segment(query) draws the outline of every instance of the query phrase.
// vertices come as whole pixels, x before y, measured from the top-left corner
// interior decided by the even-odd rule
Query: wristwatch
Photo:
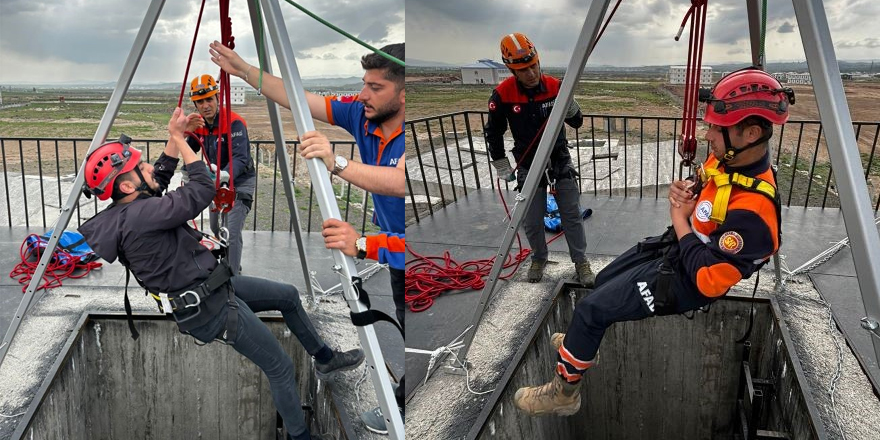
[[[357,239],[355,245],[356,245],[357,253],[356,257],[362,260],[366,258],[367,252],[367,246],[366,242],[367,240],[365,236],[361,236],[361,237]]]
[[[332,174],[337,175],[341,173],[348,165],[348,161],[345,157],[337,155],[335,158],[335,164],[333,169]]]

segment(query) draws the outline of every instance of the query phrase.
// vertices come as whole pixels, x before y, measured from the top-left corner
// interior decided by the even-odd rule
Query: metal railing
[[[584,123],[579,129],[565,128],[573,163],[579,174],[578,180],[582,193],[626,197],[666,197],[665,188],[673,180],[680,177],[678,147],[682,118],[617,115],[584,115]],[[501,188],[512,190],[515,184],[496,179],[483,132],[488,111],[463,111],[407,121],[407,176],[408,196],[407,223],[416,222],[476,190]],[[771,141],[771,159],[777,167],[777,182],[783,206],[840,207],[820,120],[798,120],[775,128]],[[877,150],[880,122],[853,122],[862,160],[862,167],[876,213],[880,207],[880,156]],[[708,143],[700,141],[697,158],[705,158],[709,153]],[[508,130],[505,140],[508,151],[514,146]]]
[[[0,225],[48,228],[53,225],[63,204],[67,199],[76,173],[92,140],[85,138],[46,138],[0,137],[0,155],[2,159],[4,198],[5,206],[0,207]],[[251,153],[255,164],[257,177],[255,195],[251,212],[245,229],[257,231],[292,231],[292,217],[285,197],[273,141],[251,141]],[[320,231],[322,220],[305,166],[297,151],[299,141],[286,141],[294,178],[294,190],[302,228],[307,232]],[[363,233],[379,230],[372,223],[372,199],[367,192],[339,178],[333,178],[333,184],[343,219],[351,223]],[[75,217],[77,226],[104,208],[110,202],[100,202],[95,198],[87,199],[83,195],[77,203]],[[132,145],[143,152],[145,161],[152,161],[158,158],[165,146],[166,140],[133,140]],[[357,150],[355,142],[331,141],[334,151],[351,159],[356,158]],[[201,215],[199,228],[204,229],[207,224],[206,215]]]

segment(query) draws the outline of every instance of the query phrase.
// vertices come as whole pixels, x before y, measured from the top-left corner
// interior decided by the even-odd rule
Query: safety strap
[[[732,189],[735,186],[745,190],[762,194],[771,200],[775,206],[779,205],[776,189],[772,184],[759,178],[751,177],[736,173],[730,174],[719,171],[717,168],[712,167],[703,169],[704,176],[701,176],[705,183],[709,178],[715,183],[717,190],[710,217],[711,220],[720,224],[724,222],[726,218],[727,210]]]
[[[400,324],[392,317],[380,311],[371,309],[371,304],[367,293],[362,286],[362,278],[353,275],[352,280],[353,286],[360,301],[366,306],[367,310],[357,313],[350,311],[350,317],[353,325],[360,327],[368,326],[381,321],[389,322],[396,327],[403,337],[404,331]]]

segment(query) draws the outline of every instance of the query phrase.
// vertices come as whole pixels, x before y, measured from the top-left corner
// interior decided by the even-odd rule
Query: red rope
[[[227,138],[227,147],[229,156],[228,171],[230,176],[229,185],[230,191],[234,191],[234,178],[232,149],[231,134],[231,99],[230,74],[221,69],[220,74],[220,101],[218,105],[220,110],[219,127],[219,135],[217,147],[217,172],[216,181],[218,189],[220,182],[220,140],[225,134]],[[229,16],[229,0],[220,0],[219,4],[220,10],[221,34],[222,44],[231,49],[235,48],[231,19]]]
[[[184,94],[188,81],[188,77],[192,59],[201,21],[202,15],[204,8],[205,4],[205,0],[202,0],[200,9],[194,34],[190,52],[185,72],[183,83],[182,85],[178,103],[178,107],[181,107]]]
[[[683,100],[683,120],[680,153],[682,157],[681,166],[693,166],[697,146],[696,131],[699,90],[707,7],[707,0],[692,0],[691,5],[682,21],[679,31],[675,38],[677,41],[690,17],[690,25],[688,51]]]
[[[50,260],[42,277],[43,283],[36,290],[62,287],[62,279],[71,278],[75,279],[85,277],[91,270],[102,267],[101,262],[82,262],[79,257],[72,256],[67,252],[57,248],[52,259]],[[10,277],[16,279],[22,286],[23,294],[36,271],[43,252],[46,248],[39,245],[41,238],[35,234],[31,234],[25,239],[20,248],[21,262],[15,266],[10,273]],[[33,237],[32,246],[28,246],[28,241]],[[82,273],[75,273],[81,269]]]

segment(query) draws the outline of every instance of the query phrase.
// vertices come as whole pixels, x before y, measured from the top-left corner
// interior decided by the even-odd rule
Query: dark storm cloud
[[[783,24],[778,27],[777,32],[780,33],[790,33],[794,32],[794,25],[793,25],[787,21],[786,20]]]
[[[861,40],[855,41],[845,41],[838,44],[837,46],[841,48],[880,48],[880,38],[866,38]]]
[[[1,0],[0,5],[0,59],[14,59],[23,64],[49,63],[45,69],[52,69],[52,64],[68,66],[87,66],[91,69],[117,72],[127,56],[150,3],[142,0]],[[165,4],[135,78],[165,76],[185,62],[195,28],[199,2],[170,1]],[[304,5],[317,15],[373,45],[389,43],[390,32],[403,21],[403,0],[371,0],[319,2]],[[307,59],[323,56],[322,46],[349,40],[290,5],[282,3],[281,8],[292,46]],[[244,1],[233,4],[231,14],[236,46],[243,57],[255,59],[254,36]],[[193,62],[207,63],[207,43],[219,38],[218,5],[209,1],[205,9]],[[338,58],[349,54],[336,53]],[[26,76],[15,80],[28,81]],[[211,66],[203,63],[203,69]]]

